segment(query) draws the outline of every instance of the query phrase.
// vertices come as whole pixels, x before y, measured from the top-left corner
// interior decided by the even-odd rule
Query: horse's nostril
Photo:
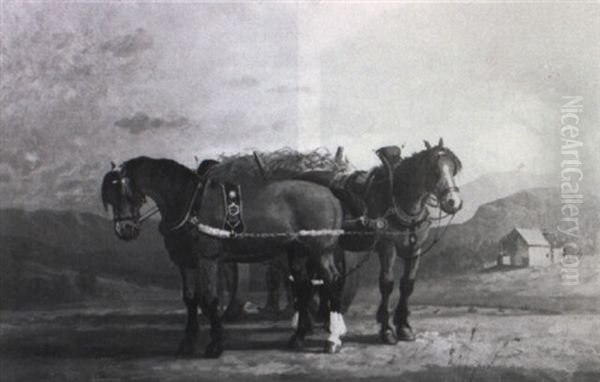
[[[450,199],[449,201],[448,199],[448,206],[451,208],[453,208],[455,204],[455,203],[454,199]]]

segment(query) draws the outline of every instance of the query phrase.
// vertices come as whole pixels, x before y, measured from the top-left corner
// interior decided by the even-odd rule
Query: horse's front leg
[[[380,334],[380,338],[383,343],[392,345],[397,343],[397,338],[390,323],[389,300],[393,291],[394,283],[394,265],[396,258],[396,250],[393,242],[387,240],[383,240],[378,243],[377,248],[380,262],[379,286],[381,297],[381,302],[377,312],[377,320],[381,325]]]
[[[324,352],[328,353],[336,353],[340,352],[342,345],[341,338],[348,332],[341,311],[341,300],[343,280],[335,264],[333,253],[325,256],[321,259],[321,271],[323,275],[325,292],[321,294],[322,303],[328,313],[328,326],[329,336],[326,343]]]
[[[410,313],[408,306],[408,300],[413,291],[417,272],[420,260],[418,253],[415,257],[409,257],[404,259],[404,271],[400,281],[400,299],[394,315],[394,323],[396,327],[396,332],[398,340],[403,341],[415,341],[415,336],[408,321],[408,317]]]
[[[204,315],[206,315],[210,323],[210,339],[205,350],[205,357],[210,358],[216,358],[220,356],[224,350],[224,333],[219,312],[219,300],[217,294],[217,265],[216,261],[201,258],[198,262],[198,278],[197,287],[198,301]]]
[[[282,280],[281,271],[277,267],[274,261],[270,261],[267,265],[267,270],[265,279],[267,288],[267,301],[263,310],[268,313],[273,314],[279,314],[279,294],[280,284]]]
[[[188,356],[194,353],[199,329],[198,322],[198,297],[196,293],[196,285],[198,277],[198,270],[195,268],[190,268],[180,267],[180,271],[182,279],[182,285],[183,299],[187,312],[187,319],[184,338],[180,343],[177,354],[183,356]]]

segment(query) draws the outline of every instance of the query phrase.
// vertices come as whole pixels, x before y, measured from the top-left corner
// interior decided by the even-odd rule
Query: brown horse
[[[102,199],[105,207],[111,206],[115,232],[118,237],[127,241],[135,239],[140,233],[140,209],[148,195],[155,201],[162,217],[159,227],[171,258],[180,269],[183,283],[183,298],[188,314],[185,336],[179,348],[179,354],[188,355],[194,353],[198,331],[197,312],[198,305],[210,321],[210,339],[205,352],[206,357],[218,357],[224,349],[224,339],[216,292],[216,260],[243,262],[264,261],[285,251],[288,255],[299,317],[297,329],[290,339],[290,346],[296,349],[302,348],[304,339],[309,329],[308,304],[312,295],[310,275],[318,271],[323,279],[325,288],[330,291],[330,335],[325,347],[326,352],[338,352],[341,347],[340,336],[346,332],[340,312],[339,292],[340,278],[334,260],[338,237],[329,233],[340,229],[342,221],[342,205],[328,188],[310,182],[289,180],[268,181],[245,178],[226,165],[217,166],[211,170],[210,178],[202,177],[186,167],[171,160],[140,157],[125,162],[105,175],[102,186]],[[207,227],[222,227],[226,217],[222,182],[233,178],[240,184],[243,197],[242,214],[247,233],[280,233],[278,237],[233,239],[216,237],[198,232],[197,226],[191,223],[190,215]],[[298,235],[299,232],[313,232],[314,229],[326,233],[321,235]]]
[[[413,341],[415,337],[408,321],[409,312],[408,300],[413,291],[417,271],[422,250],[430,247],[426,245],[430,231],[431,219],[426,203],[433,198],[437,200],[437,206],[444,212],[450,215],[456,214],[462,208],[462,201],[453,177],[463,168],[459,158],[449,149],[445,147],[441,138],[439,143],[433,147],[425,140],[426,149],[396,163],[388,163],[383,157],[385,165],[374,169],[369,173],[356,173],[350,176],[346,187],[363,198],[367,205],[367,215],[371,218],[383,219],[388,230],[399,234],[381,236],[377,242],[375,249],[379,256],[380,262],[379,288],[382,298],[377,314],[377,320],[381,324],[380,337],[385,344],[395,344],[398,340]],[[396,328],[395,332],[389,322],[389,300],[394,284],[394,264],[397,257],[404,261],[404,272],[400,279],[400,296],[393,319]]]

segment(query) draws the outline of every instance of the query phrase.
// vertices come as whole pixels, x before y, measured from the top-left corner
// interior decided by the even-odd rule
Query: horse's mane
[[[320,148],[306,152],[302,152],[289,148],[285,148],[270,152],[260,152],[258,155],[264,167],[264,171],[269,179],[289,179],[307,171],[328,171],[336,173],[343,173],[349,171],[349,165],[347,161],[339,162],[335,160],[334,156],[325,148]],[[219,158],[221,165],[214,169],[216,173],[225,173],[231,177],[251,177],[262,178],[263,176],[254,156],[250,154],[226,155],[222,154]]]
[[[193,171],[187,167],[171,159],[161,158],[159,159],[151,158],[144,156],[138,156],[140,157],[133,158],[123,163],[124,167],[129,170],[130,169],[134,171],[139,169],[140,167],[149,162],[153,162],[153,170],[159,172],[163,173],[168,173],[172,174],[177,177],[189,176]]]
[[[161,179],[160,184],[164,187],[168,188],[169,192],[185,195],[191,183],[195,182],[198,177],[194,171],[187,167],[171,159],[155,159],[143,156],[141,156],[129,160],[123,163],[126,172],[136,172],[147,178],[151,183]],[[145,165],[152,164],[149,166]]]

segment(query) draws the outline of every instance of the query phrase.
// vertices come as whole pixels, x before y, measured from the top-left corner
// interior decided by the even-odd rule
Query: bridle
[[[140,212],[141,207],[146,203],[146,196],[138,192],[140,196],[136,198],[136,192],[132,189],[130,180],[125,173],[124,165],[120,165],[113,170],[117,174],[118,178],[113,180],[112,183],[121,185],[119,194],[120,198],[126,197],[133,206],[134,214],[130,216],[121,216],[120,211],[117,214],[113,208],[113,222],[116,223],[125,221],[132,222],[139,226],[146,220],[159,212],[159,208],[155,206],[142,214]],[[182,216],[170,227],[166,231],[170,233],[179,230],[188,222],[192,208],[195,203],[198,196],[204,189],[205,181],[202,179],[196,184],[194,192],[186,207]]]
[[[390,202],[391,206],[385,214],[384,217],[392,215],[400,225],[408,228],[412,228],[430,220],[441,220],[456,215],[443,212],[441,208],[440,201],[447,195],[453,192],[460,192],[459,187],[454,185],[449,186],[438,192],[434,191],[427,191],[420,199],[420,208],[418,212],[414,213],[410,213],[404,210],[398,203],[394,191],[394,177],[393,168],[386,163],[386,167],[388,167],[388,175]],[[436,163],[443,157],[449,158],[453,163],[455,170],[459,165],[441,148],[436,154]],[[428,206],[440,210],[439,216],[435,217],[429,216],[429,211],[426,207]]]
[[[125,174],[125,168],[122,164],[114,170],[113,170],[117,175],[117,179],[112,180],[112,184],[119,185],[119,205],[122,198],[126,198],[132,205],[133,213],[132,215],[122,215],[120,205],[118,209],[113,207],[113,223],[126,222],[132,222],[135,224],[141,224],[140,208],[146,201],[144,194],[136,198],[136,193],[131,186],[131,181]]]

